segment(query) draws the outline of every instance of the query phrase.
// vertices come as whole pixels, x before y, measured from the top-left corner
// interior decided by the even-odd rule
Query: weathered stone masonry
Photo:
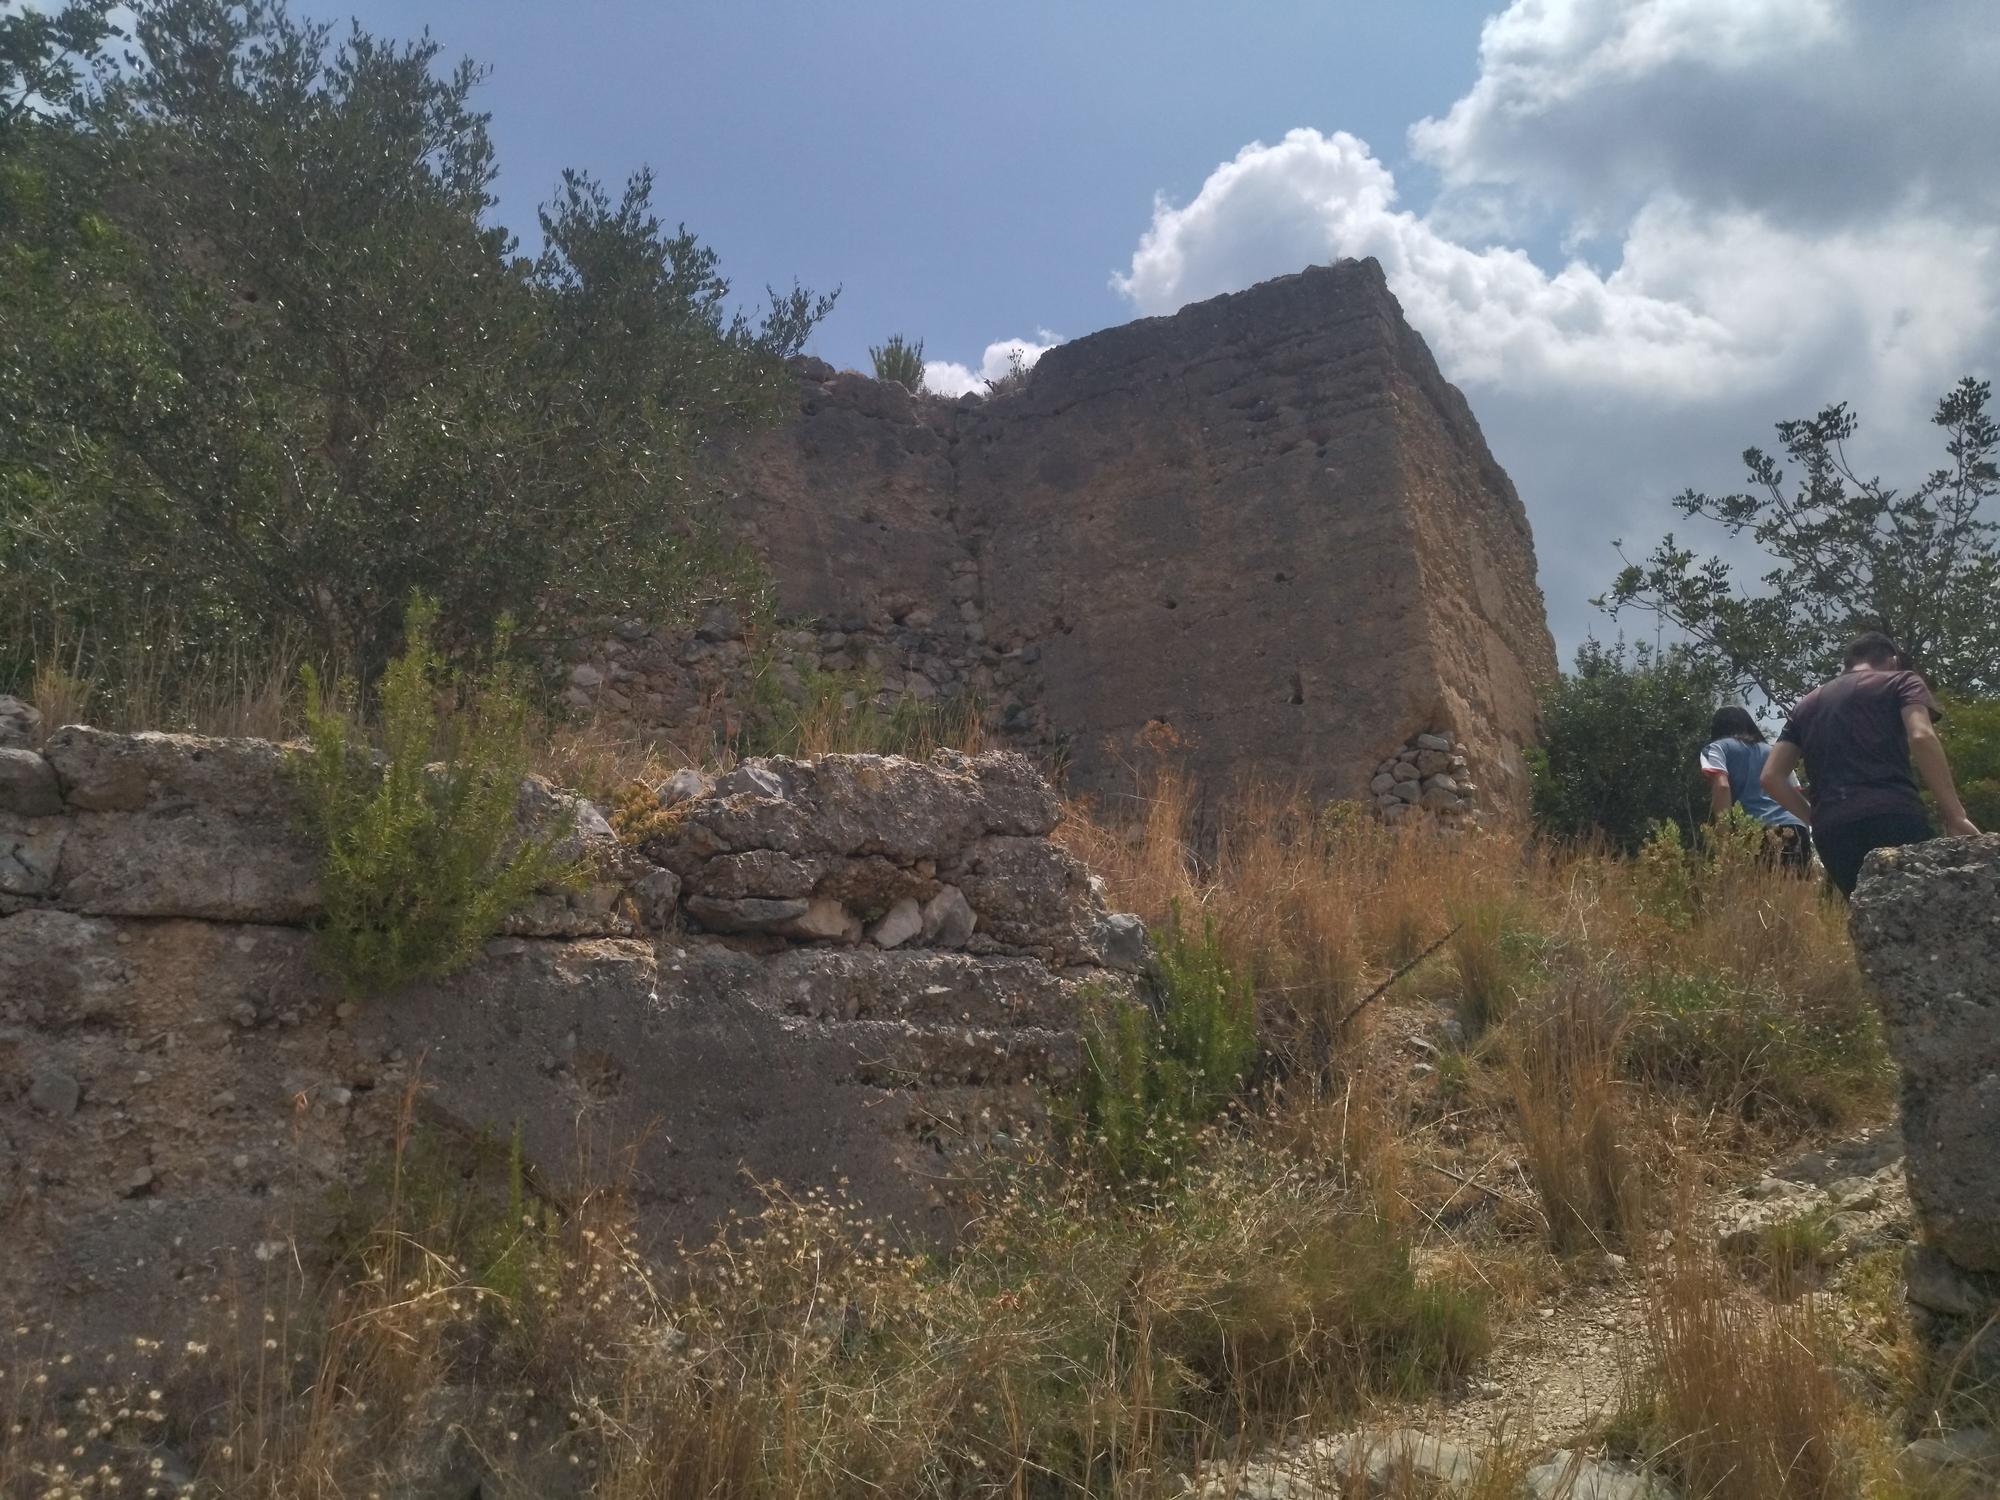
[[[116,735],[70,726],[36,749],[0,745],[0,1313],[52,1318],[83,1343],[170,1330],[200,1292],[295,1243],[309,1259],[336,1189],[380,1171],[408,1090],[431,1121],[504,1140],[515,1129],[541,1181],[558,1188],[574,1173],[580,1140],[600,1154],[630,1149],[640,1226],[655,1245],[705,1237],[730,1208],[753,1208],[756,1181],[829,1187],[844,1177],[862,1203],[926,1233],[950,1229],[953,1168],[960,1155],[1007,1148],[1040,1121],[1038,1084],[1061,1080],[1076,1066],[1075,1018],[1085,990],[1125,993],[1144,958],[1144,930],[1107,912],[1082,867],[1047,839],[1058,814],[1053,793],[1018,755],[941,755],[927,763],[868,756],[747,762],[718,785],[684,776],[644,850],[621,846],[587,806],[574,836],[598,873],[590,888],[539,897],[468,972],[385,999],[348,999],[313,969],[306,926],[317,910],[313,851],[298,833],[280,748],[255,741]],[[520,813],[532,825],[564,799],[530,782]]]
[[[808,670],[869,670],[889,696],[975,695],[1000,736],[1039,757],[1062,751],[1079,790],[1115,789],[1149,725],[1167,725],[1204,783],[1219,790],[1248,775],[1304,782],[1323,795],[1364,799],[1377,766],[1421,732],[1462,740],[1484,803],[1504,809],[1525,805],[1520,748],[1534,739],[1536,684],[1555,671],[1524,510],[1459,393],[1443,379],[1371,260],[1321,267],[1062,345],[1043,356],[1022,392],[952,402],[800,360],[798,418],[727,456],[718,499],[770,566],[789,627],[775,643],[781,682]],[[636,620],[574,652],[572,698],[681,740],[698,740],[741,710],[749,645],[729,612],[717,611],[690,637],[656,635]]]
[[[1972,839],[1948,839],[1871,854],[1855,896],[1852,928],[1863,967],[1876,986],[1888,1036],[1902,1075],[1901,1114],[1910,1192],[1922,1238],[1906,1260],[1908,1292],[1919,1329],[1946,1367],[1957,1366],[1964,1386],[2000,1378],[2000,1128],[2000,833]]]

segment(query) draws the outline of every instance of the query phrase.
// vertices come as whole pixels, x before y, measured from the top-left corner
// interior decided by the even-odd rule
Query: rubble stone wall
[[[1520,750],[1535,737],[1537,684],[1555,671],[1525,512],[1467,408],[1405,321],[1375,261],[1321,267],[1057,346],[1017,392],[947,401],[801,359],[797,418],[744,444],[724,460],[718,502],[770,567],[788,629],[754,643],[729,611],[715,611],[691,634],[651,631],[638,619],[572,649],[571,699],[680,741],[700,741],[741,721],[753,664],[782,692],[813,671],[868,671],[886,698],[971,697],[1003,740],[1044,759],[1061,756],[1079,790],[1117,788],[1137,746],[1167,729],[1203,784],[1221,790],[1245,777],[1303,783],[1324,796],[1363,799],[1378,764],[1425,730],[1460,740],[1489,806],[1520,811],[1527,800]]]
[[[642,849],[619,842],[594,810],[532,781],[518,814],[529,827],[560,813],[596,874],[585,890],[545,892],[463,973],[390,996],[348,996],[314,967],[315,868],[276,745],[63,727],[40,747],[0,746],[0,1314],[53,1319],[88,1343],[161,1328],[230,1275],[252,1275],[277,1255],[311,1257],[338,1198],[384,1170],[405,1108],[462,1134],[519,1140],[539,1183],[554,1191],[572,1183],[580,1159],[625,1160],[642,1228],[656,1248],[704,1237],[730,1209],[753,1209],[759,1181],[848,1189],[919,1236],[950,1231],[954,1170],[965,1154],[1010,1149],[1040,1124],[1039,1084],[1061,1081],[1077,1065],[1076,1013],[1089,995],[1128,993],[1147,954],[1140,924],[1107,912],[1085,870],[1049,840],[1058,803],[1028,762],[1014,755],[747,761],[717,785],[687,772],[668,785]]]

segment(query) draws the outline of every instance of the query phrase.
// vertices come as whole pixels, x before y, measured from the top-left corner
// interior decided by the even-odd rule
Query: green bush
[[[921,339],[908,343],[901,334],[895,334],[883,346],[871,346],[870,353],[875,375],[879,379],[899,382],[913,392],[923,391],[925,378],[924,345]]]
[[[317,932],[319,959],[353,994],[386,992],[414,980],[447,974],[469,962],[510,913],[544,884],[575,882],[581,872],[557,852],[571,830],[567,820],[525,835],[515,819],[527,766],[527,705],[517,669],[508,664],[504,630],[491,665],[472,679],[447,671],[434,645],[435,604],[417,595],[406,612],[404,650],[389,662],[378,688],[382,755],[371,754],[356,714],[351,683],[329,692],[307,668],[309,750],[292,758],[309,828],[320,844],[322,916]]]
[[[1114,1182],[1159,1184],[1168,1179],[1192,1148],[1197,1131],[1220,1115],[1240,1088],[1257,1055],[1257,1039],[1251,978],[1233,971],[1224,956],[1211,919],[1196,940],[1183,933],[1177,908],[1169,926],[1155,934],[1160,982],[1159,1004],[1155,1010],[1122,1003],[1101,1008],[1085,1027],[1083,1076],[1076,1104],[1077,1124],[1099,1166]]]
[[[1938,727],[1946,749],[1956,785],[1969,817],[1983,831],[2000,830],[2000,698],[1953,698],[1946,701],[1947,714]]]
[[[1672,821],[1689,840],[1708,815],[1708,790],[1696,760],[1725,684],[1720,672],[1689,652],[1587,642],[1578,650],[1574,671],[1561,676],[1543,698],[1544,746],[1530,757],[1534,816],[1542,829],[1563,839],[1602,837],[1622,852],[1636,851],[1658,821]]]
[[[1876,1017],[1860,986],[1845,994],[1793,997],[1765,984],[1747,984],[1721,971],[1659,969],[1640,975],[1631,986],[1621,1062],[1626,1073],[1651,1086],[1681,1088],[1750,1119],[1784,1118],[1838,1123],[1882,1101],[1887,1077]]]

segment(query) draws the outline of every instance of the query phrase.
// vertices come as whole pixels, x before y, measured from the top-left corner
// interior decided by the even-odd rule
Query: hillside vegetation
[[[453,657],[484,647],[507,618],[521,647],[545,646],[579,623],[639,614],[667,623],[709,598],[757,596],[757,571],[710,522],[694,459],[706,442],[781,409],[782,357],[798,350],[834,299],[798,289],[772,295],[761,317],[738,312],[713,250],[661,220],[649,171],[617,188],[565,171],[526,244],[493,220],[498,165],[471,62],[451,65],[433,39],[403,44],[294,19],[280,7],[209,0],[146,0],[126,11],[88,0],[51,17],[32,7],[0,25],[0,507],[0,690],[27,685],[38,670],[101,683],[99,709],[168,716],[252,682],[286,681],[300,658],[371,681],[393,649],[413,590],[437,600],[437,644]]]

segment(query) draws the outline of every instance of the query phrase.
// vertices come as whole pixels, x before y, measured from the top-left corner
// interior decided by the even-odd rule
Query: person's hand
[[[1955,816],[1944,818],[1945,830],[1948,836],[1966,838],[1978,836],[1980,831],[1965,814],[1961,813]]]

